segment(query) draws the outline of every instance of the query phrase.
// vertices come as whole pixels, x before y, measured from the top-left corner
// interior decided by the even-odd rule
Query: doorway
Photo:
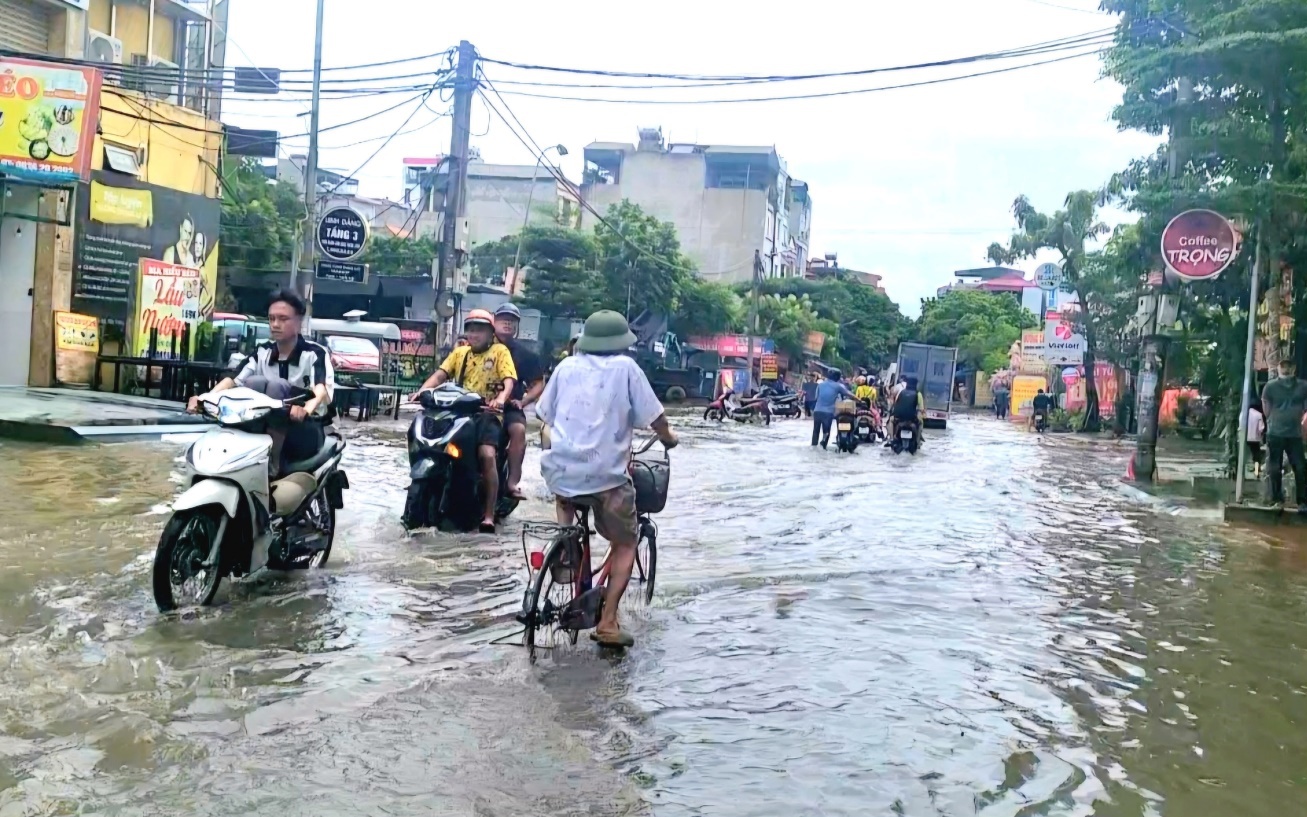
[[[38,212],[40,188],[0,184],[0,213],[4,214],[0,219],[0,385],[27,386],[29,373],[34,276],[38,226],[34,220]]]

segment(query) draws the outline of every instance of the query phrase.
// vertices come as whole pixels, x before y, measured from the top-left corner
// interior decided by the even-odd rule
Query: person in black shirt
[[[538,400],[544,389],[544,369],[539,356],[515,340],[522,316],[517,306],[507,301],[494,311],[496,339],[510,350],[518,376],[513,395],[504,410],[503,423],[508,439],[508,476],[506,489],[508,494],[519,499],[525,498],[519,487],[526,447],[526,418],[524,409]]]
[[[1053,399],[1051,395],[1045,393],[1043,389],[1039,389],[1032,401],[1032,414],[1030,420],[1030,427],[1036,426],[1036,416],[1043,414],[1045,424],[1047,423],[1048,413],[1051,409],[1053,405]]]

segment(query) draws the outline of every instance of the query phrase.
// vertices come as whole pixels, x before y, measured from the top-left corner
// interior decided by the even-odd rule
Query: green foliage
[[[693,277],[692,266],[682,254],[674,225],[644,213],[638,205],[624,200],[608,209],[604,223],[597,224],[594,233],[599,256],[604,289],[612,302],[625,304],[629,298],[632,317],[645,310],[672,315],[680,292]]]
[[[257,159],[246,157],[223,157],[223,191],[221,215],[221,238],[219,242],[219,265],[227,267],[241,268],[257,272],[282,272],[289,268],[297,238],[300,221],[304,218],[304,203],[294,186],[284,181],[269,181]]]
[[[708,335],[743,330],[746,311],[743,300],[733,289],[725,285],[692,278],[681,286],[672,322],[677,331],[687,336]]]
[[[537,308],[550,316],[583,318],[600,308],[623,308],[603,288],[604,279],[597,267],[598,247],[593,234],[564,227],[550,226],[530,226],[523,233],[522,267],[530,269],[525,282],[524,306]],[[511,242],[516,247],[516,237]]]
[[[834,347],[826,357],[835,356],[854,365],[873,367],[887,365],[896,355],[899,341],[911,337],[912,325],[901,313],[898,306],[885,295],[856,281],[838,276],[830,279],[811,281],[799,278],[773,279],[764,281],[761,288],[764,293],[778,295],[793,295],[807,298],[813,310],[833,328]],[[737,290],[743,294],[749,291],[745,284]]]
[[[1087,245],[1110,232],[1110,228],[1098,219],[1098,209],[1104,195],[1100,192],[1081,190],[1068,194],[1061,209],[1050,215],[1038,211],[1025,195],[1018,196],[1011,207],[1018,227],[1006,248],[997,243],[991,244],[987,254],[994,263],[1011,263],[1017,259],[1030,258],[1040,251],[1050,249],[1059,253],[1064,279],[1063,286],[1076,293],[1082,308],[1073,315],[1086,341],[1084,360],[1086,375],[1086,396],[1085,431],[1099,431],[1100,417],[1094,373],[1099,330],[1097,319],[1104,309],[1094,297],[1105,285],[1094,280],[1104,269],[1103,265],[1089,262]]]
[[[1020,330],[1036,326],[1036,318],[1008,294],[958,288],[936,298],[923,299],[922,313],[916,324],[916,339],[924,343],[958,348],[959,362],[991,373],[1008,366],[1008,353],[1013,343],[1020,339]]]
[[[774,340],[778,351],[796,359],[801,359],[804,352],[804,347],[809,334],[814,331],[822,332],[828,336],[827,348],[831,350],[831,340],[838,331],[838,325],[832,321],[819,317],[809,296],[768,294],[760,297],[758,309],[758,326],[760,335]]]
[[[397,236],[378,236],[374,234],[359,261],[370,265],[372,274],[415,277],[431,275],[433,264],[440,254],[440,244],[431,237]]]

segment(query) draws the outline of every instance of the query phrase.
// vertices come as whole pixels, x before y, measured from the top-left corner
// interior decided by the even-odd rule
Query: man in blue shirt
[[[841,382],[841,374],[839,370],[832,370],[824,381],[818,384],[816,395],[816,401],[812,414],[814,420],[811,446],[820,444],[824,449],[828,445],[832,424],[834,420],[836,402],[841,396],[852,399],[854,394]]]

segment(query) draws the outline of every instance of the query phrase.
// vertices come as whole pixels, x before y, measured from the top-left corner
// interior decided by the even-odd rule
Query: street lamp
[[[551,150],[556,150],[560,158],[568,155],[568,149],[560,143],[547,148],[540,154],[533,169],[533,175],[524,217],[522,232],[520,230],[513,264],[514,274],[517,275],[523,245],[524,233],[529,221],[530,211],[533,201],[533,197],[539,170],[546,154]]]

